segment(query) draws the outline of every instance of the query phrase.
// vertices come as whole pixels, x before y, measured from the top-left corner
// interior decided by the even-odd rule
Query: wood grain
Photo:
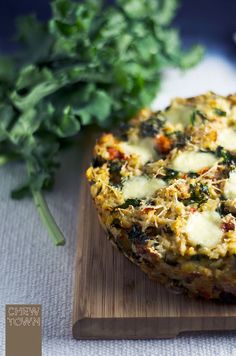
[[[217,330],[236,330],[236,305],[228,305],[198,300],[194,300],[182,295],[175,295],[169,292],[157,283],[152,281],[136,266],[131,263],[117,250],[111,244],[107,239],[99,223],[97,216],[89,191],[89,186],[84,177],[81,183],[81,190],[79,206],[78,237],[75,270],[74,297],[73,324],[73,337],[77,339],[122,339],[159,338],[167,338],[174,337],[183,332],[188,331]],[[89,155],[87,155],[87,163]]]

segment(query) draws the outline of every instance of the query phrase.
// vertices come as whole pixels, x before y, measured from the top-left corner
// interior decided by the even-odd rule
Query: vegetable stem
[[[41,191],[38,191],[32,190],[33,199],[41,219],[43,223],[47,229],[53,241],[56,246],[61,246],[65,244],[65,239],[61,231],[57,225],[49,209],[46,201]]]

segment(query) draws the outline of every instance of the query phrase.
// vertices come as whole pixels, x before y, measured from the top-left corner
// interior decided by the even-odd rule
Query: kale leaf
[[[222,158],[224,163],[228,166],[235,165],[236,163],[236,156],[234,155],[230,152],[226,150],[221,146],[218,146],[215,153],[217,157],[218,157]]]
[[[164,120],[159,118],[153,115],[152,117],[145,121],[141,123],[140,128],[140,132],[142,137],[153,137],[158,133],[160,129],[163,125],[164,124]]]
[[[136,198],[134,199],[133,199],[130,198],[126,200],[123,204],[118,206],[118,208],[125,209],[126,209],[130,206],[137,207],[139,207],[141,203],[141,200]]]
[[[198,205],[199,206],[208,200],[209,196],[209,189],[207,185],[205,184],[200,183],[196,183],[194,184],[190,184],[190,198],[183,200],[183,203],[186,205],[194,204],[197,203]]]
[[[26,163],[28,178],[26,184],[13,194],[14,197],[20,197],[31,192],[42,219],[57,244],[63,244],[64,240],[47,208],[41,191],[52,186],[59,163],[58,154],[66,139],[73,139],[83,127],[95,123],[101,127],[109,128],[122,119],[128,119],[137,113],[139,109],[150,104],[159,89],[163,70],[167,67],[187,68],[196,64],[202,56],[202,48],[197,46],[187,52],[183,52],[178,32],[169,26],[177,9],[177,0],[116,0],[113,5],[107,5],[105,0],[86,0],[79,2],[68,0],[52,0],[52,16],[48,22],[42,23],[32,16],[19,19],[17,23],[20,48],[19,54],[11,58],[0,56],[0,154],[2,164],[16,156]]]

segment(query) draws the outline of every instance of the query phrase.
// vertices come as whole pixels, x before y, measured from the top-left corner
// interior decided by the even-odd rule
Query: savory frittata
[[[108,234],[110,240],[117,246],[120,251],[151,277],[176,292],[186,292],[193,296],[198,296],[208,299],[218,299],[224,302],[236,302],[236,122],[236,95],[224,97],[211,93],[186,99],[178,98],[172,101],[170,106],[163,111],[153,112],[146,109],[142,110],[136,118],[125,124],[115,133],[104,134],[97,142],[94,149],[94,158],[91,166],[87,171],[87,177],[91,185],[91,192],[102,224]]]

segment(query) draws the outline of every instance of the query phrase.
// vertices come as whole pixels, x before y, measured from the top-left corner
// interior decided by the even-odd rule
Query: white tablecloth
[[[67,246],[57,248],[53,246],[44,228],[41,223],[31,200],[27,199],[19,202],[11,200],[9,196],[10,189],[15,187],[23,178],[24,170],[22,166],[14,164],[1,168],[0,173],[0,305],[0,351],[4,350],[4,322],[5,304],[20,303],[37,303],[42,304],[43,312],[43,356],[105,355],[148,355],[152,356],[177,355],[236,355],[235,332],[190,334],[181,336],[176,339],[143,341],[76,341],[72,339],[71,329],[73,272],[76,241],[76,227],[77,209],[80,181],[80,159],[83,148],[79,146],[62,154],[62,166],[58,175],[55,190],[46,195],[51,209],[67,238]],[[167,104],[170,98],[174,96],[190,96],[209,90],[224,94],[236,91],[236,62],[231,64],[230,60],[216,53],[209,56],[196,68],[186,73],[170,70],[166,74],[161,94],[155,102],[155,107],[160,107]]]

